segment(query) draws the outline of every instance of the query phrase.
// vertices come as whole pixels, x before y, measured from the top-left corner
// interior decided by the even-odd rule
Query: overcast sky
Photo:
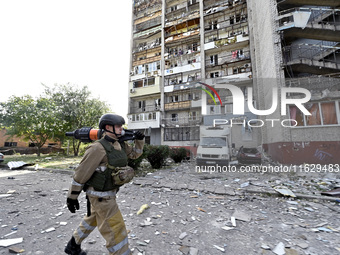
[[[41,83],[51,86],[55,84],[64,84],[69,83],[81,86],[87,85],[93,96],[107,102],[111,105],[114,112],[126,116],[127,112],[128,83],[130,54],[131,16],[132,0],[126,0],[120,1],[112,0],[0,0],[0,101],[6,101],[12,95],[21,96],[26,94],[36,97],[44,91]]]

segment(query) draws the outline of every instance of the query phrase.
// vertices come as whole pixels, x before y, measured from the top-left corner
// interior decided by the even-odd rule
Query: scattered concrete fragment
[[[12,194],[0,194],[0,198],[4,198],[12,196]]]
[[[300,242],[296,243],[296,245],[303,249],[307,249],[309,245],[307,243],[303,242]]]
[[[325,227],[320,227],[316,229],[320,230],[318,231],[329,232],[334,232],[330,229]]]
[[[251,220],[251,216],[250,216],[247,214],[243,212],[236,210],[235,210],[232,216],[233,217],[237,220],[248,222]]]
[[[136,243],[141,246],[148,246],[146,245],[148,244],[143,241],[137,241]]]
[[[225,230],[228,231],[234,229],[234,227],[231,227],[225,226],[221,228]]]
[[[246,183],[243,183],[239,186],[242,188],[248,187],[250,184],[249,182],[244,182]]]
[[[192,247],[190,247],[189,255],[198,255],[198,251],[200,251],[196,248]]]
[[[57,230],[53,227],[51,227],[42,232],[42,233],[46,232],[47,233]]]
[[[278,192],[284,196],[296,197],[296,195],[290,190],[286,188],[282,188],[277,187],[273,188]]]
[[[0,242],[0,246],[3,247],[7,247],[15,244],[19,244],[19,243],[23,242],[23,238],[15,238],[13,239],[1,239]]]
[[[286,251],[285,255],[300,255],[300,254],[297,250],[293,249],[289,248],[291,249],[285,249],[285,253]]]
[[[310,207],[305,207],[304,209],[311,212],[314,212],[314,209]]]
[[[213,245],[214,247],[222,252],[225,252],[225,249],[219,246],[215,245]]]
[[[9,250],[10,253],[15,253],[16,254],[21,253],[25,251],[24,249],[21,249],[17,247],[10,247]]]
[[[236,227],[236,221],[235,217],[232,216],[231,218],[231,222],[233,227]]]
[[[298,202],[296,201],[288,201],[286,202],[292,205],[298,205]]]
[[[182,240],[188,235],[186,232],[184,232],[180,234],[179,239]]]
[[[280,255],[284,255],[285,253],[285,247],[283,243],[281,241],[278,245],[277,243],[277,246],[272,250],[275,254]]]
[[[265,250],[270,250],[271,249],[268,245],[264,244],[263,245],[262,243],[261,248]]]
[[[8,167],[12,170],[14,169],[18,169],[25,166],[30,166],[34,165],[34,164],[23,162],[25,161],[11,161],[7,163]]]
[[[179,252],[180,250],[183,254],[188,255],[190,251],[190,247],[188,246],[183,245],[183,247],[182,245],[179,249]]]

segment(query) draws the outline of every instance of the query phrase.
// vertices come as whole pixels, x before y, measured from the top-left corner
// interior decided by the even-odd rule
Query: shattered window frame
[[[291,121],[291,126],[296,128],[301,127],[309,127],[332,126],[340,126],[340,100],[336,100],[334,101],[326,101],[309,103],[304,105],[306,108],[312,115],[308,116],[303,114],[295,105],[288,106],[289,118],[294,120],[297,122]],[[326,112],[326,107],[328,108]],[[294,125],[297,123],[296,127]]]

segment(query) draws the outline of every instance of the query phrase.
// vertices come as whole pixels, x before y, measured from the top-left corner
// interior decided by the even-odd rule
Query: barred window
[[[181,128],[165,128],[164,137],[164,141],[184,141],[199,140],[199,127],[183,127]]]

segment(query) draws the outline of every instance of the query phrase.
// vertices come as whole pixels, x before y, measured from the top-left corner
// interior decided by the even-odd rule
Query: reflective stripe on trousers
[[[74,234],[77,243],[81,243],[96,227],[96,223],[95,218],[91,218],[93,219],[88,219],[87,221],[83,220],[75,231]],[[92,217],[87,217],[90,218]]]
[[[106,246],[110,253],[110,255],[127,255],[132,254],[128,246],[128,238],[126,229],[124,221],[120,211],[116,202],[116,198],[114,197],[99,199],[93,196],[89,196],[91,204],[91,216],[85,216],[83,220],[73,234],[77,243],[80,244],[93,230],[97,226],[99,231],[103,237],[106,241]]]

